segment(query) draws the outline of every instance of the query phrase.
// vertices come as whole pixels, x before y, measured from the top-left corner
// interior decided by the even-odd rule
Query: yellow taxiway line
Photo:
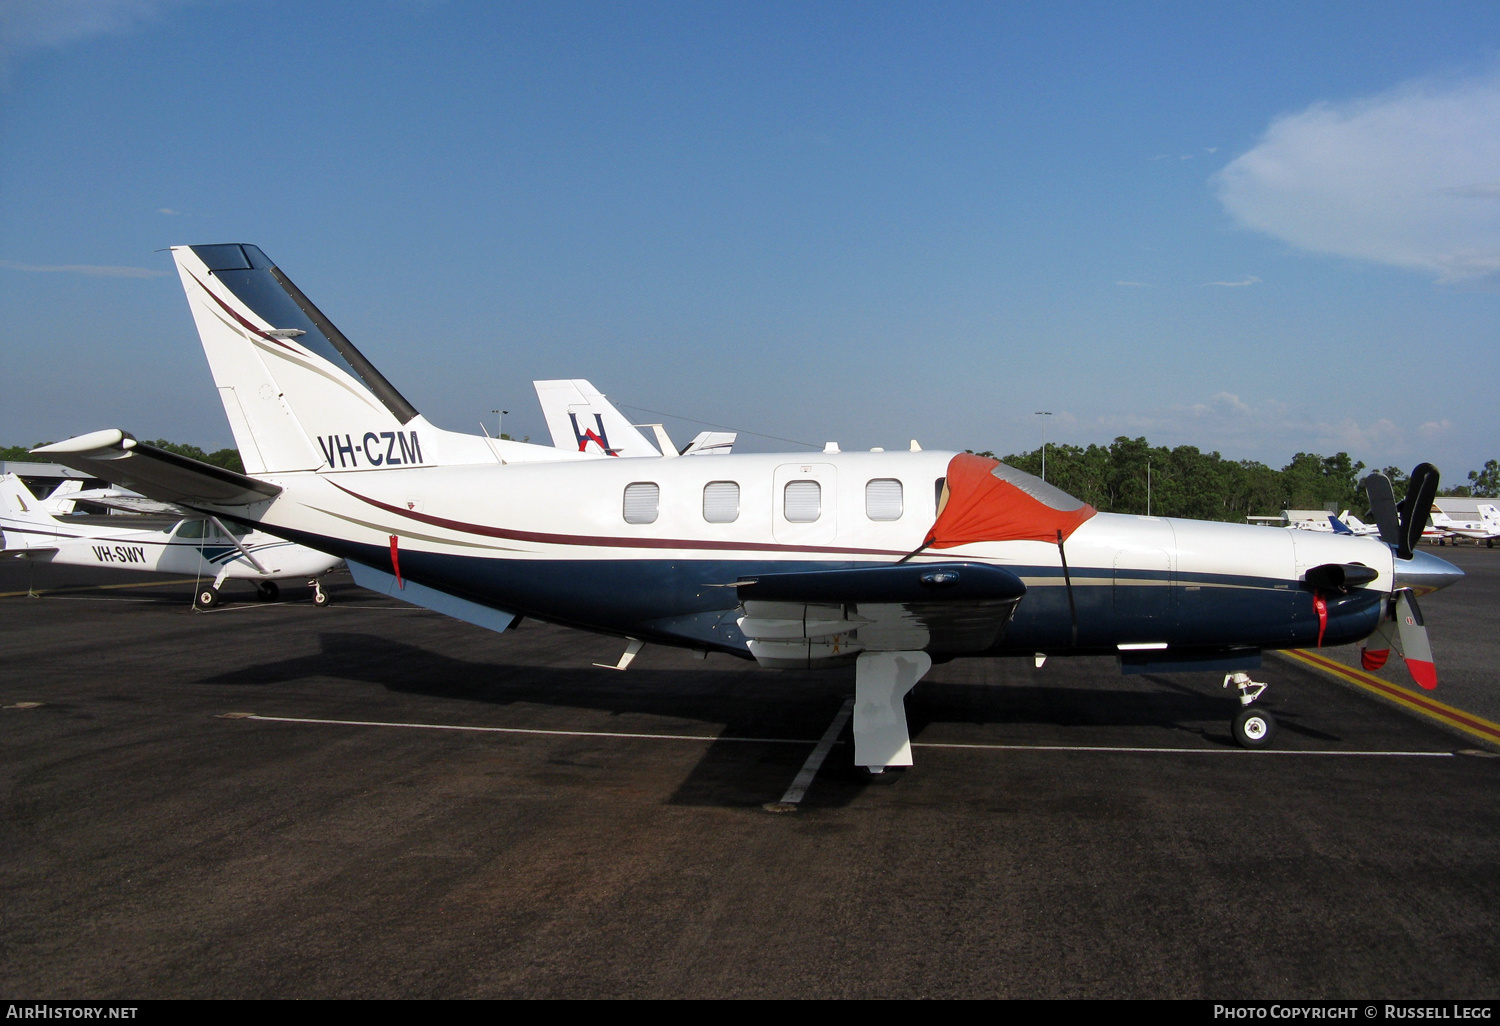
[[[1303,663],[1392,701],[1411,711],[1430,718],[1494,745],[1500,745],[1500,725],[1398,686],[1320,654],[1305,650],[1281,650],[1278,654]]]

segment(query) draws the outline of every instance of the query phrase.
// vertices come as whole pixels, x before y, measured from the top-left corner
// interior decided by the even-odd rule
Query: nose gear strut
[[[1246,672],[1234,672],[1225,675],[1222,687],[1226,688],[1232,683],[1238,688],[1241,708],[1231,722],[1231,735],[1240,746],[1251,749],[1264,747],[1269,743],[1275,732],[1276,724],[1271,712],[1252,706],[1267,688],[1268,684],[1253,681]]]

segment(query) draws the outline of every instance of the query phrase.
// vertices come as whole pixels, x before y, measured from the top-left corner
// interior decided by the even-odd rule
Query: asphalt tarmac
[[[1476,754],[1479,744],[1288,659],[1270,658],[1259,675],[1282,727],[1269,752],[1243,752],[1228,737],[1235,701],[1212,675],[1119,676],[1111,660],[961,660],[936,667],[909,702],[917,766],[873,784],[852,771],[848,743],[835,744],[795,812],[772,813],[852,691],[852,672],[780,672],[648,646],[626,673],[592,667],[618,659],[620,642],[533,622],[500,636],[335,582],[325,610],[291,587],[272,605],[231,584],[224,607],[195,613],[188,584],[0,561],[0,995],[11,998],[300,997],[886,997],[1497,998],[1500,987],[1500,759]],[[1472,547],[1455,553],[1471,579],[1424,602],[1448,702],[1488,701],[1500,599],[1498,554]]]

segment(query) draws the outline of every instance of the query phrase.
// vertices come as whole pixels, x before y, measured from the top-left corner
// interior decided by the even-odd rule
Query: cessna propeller
[[[1378,670],[1386,664],[1393,644],[1401,655],[1411,676],[1423,689],[1431,690],[1437,686],[1437,675],[1427,632],[1416,594],[1434,589],[1427,578],[1444,573],[1436,564],[1443,562],[1416,550],[1437,493],[1440,472],[1431,464],[1421,463],[1412,472],[1405,497],[1397,504],[1390,481],[1383,473],[1373,473],[1363,481],[1382,540],[1392,547],[1396,560],[1395,583],[1384,617],[1367,647],[1361,648],[1361,664],[1365,670]]]

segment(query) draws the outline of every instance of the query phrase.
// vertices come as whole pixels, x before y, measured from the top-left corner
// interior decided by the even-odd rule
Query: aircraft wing
[[[279,486],[160,449],[117,429],[90,433],[32,450],[36,454],[162,502],[222,507],[250,505],[271,499],[281,492]]]
[[[1006,569],[985,564],[956,562],[899,564],[851,569],[766,574],[739,580],[736,586],[743,614],[738,622],[757,661],[766,666],[795,667],[841,655],[853,656],[861,651],[926,651],[944,654],[984,651],[995,644],[1026,591],[1025,583]]]
[[[127,493],[117,489],[97,489],[80,492],[70,497],[76,501],[101,506],[124,513],[150,515],[192,515],[192,511],[174,503],[161,501]]]

